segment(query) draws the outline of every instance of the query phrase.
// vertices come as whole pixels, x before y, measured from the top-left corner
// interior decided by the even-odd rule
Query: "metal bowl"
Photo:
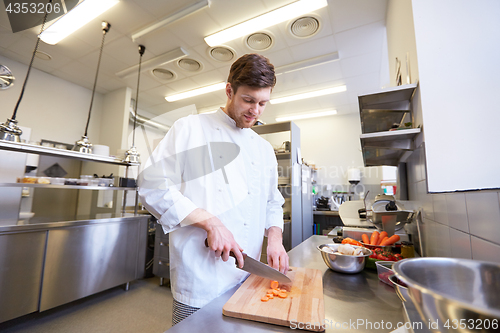
[[[389,280],[393,285],[395,289],[396,293],[403,303],[404,302],[411,301],[408,294],[408,289],[406,285],[403,285],[403,281],[402,283],[395,275],[390,275]]]
[[[500,324],[500,265],[495,263],[474,260],[445,258],[415,258],[397,262],[393,267],[396,277],[408,285],[408,294],[419,313],[425,323],[429,322],[437,324],[429,325],[433,332],[497,332]],[[481,322],[482,330],[478,329]]]
[[[343,273],[348,273],[352,274],[362,271],[365,265],[366,258],[372,254],[372,251],[363,247],[351,245],[352,247],[357,248],[362,248],[364,254],[356,256],[352,255],[345,255],[337,253],[338,247],[342,244],[324,244],[317,247],[321,254],[324,261],[329,268],[335,271]]]

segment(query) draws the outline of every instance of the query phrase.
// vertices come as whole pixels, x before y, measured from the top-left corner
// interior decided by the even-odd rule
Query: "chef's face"
[[[251,128],[259,118],[264,110],[267,103],[270,99],[271,87],[263,88],[257,88],[246,86],[239,86],[235,94],[232,88],[230,82],[226,86],[226,93],[228,100],[224,111],[236,122],[236,126],[240,128]]]

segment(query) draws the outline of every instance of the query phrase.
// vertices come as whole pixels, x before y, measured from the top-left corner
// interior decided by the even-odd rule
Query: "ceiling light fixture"
[[[67,13],[59,18],[59,19],[46,29],[40,34],[40,39],[46,43],[52,45],[56,44],[89,22],[115,5],[120,1],[118,0],[84,0]]]
[[[179,20],[188,16],[204,8],[209,6],[209,0],[203,0],[188,6],[180,10],[173,14],[168,16],[160,21],[149,26],[137,32],[132,35],[132,40],[134,41],[139,38],[164,26]]]
[[[276,75],[286,74],[289,73],[317,66],[325,64],[339,60],[339,52],[334,52],[329,54],[328,54],[308,59],[290,64],[278,67],[275,68]]]
[[[346,91],[346,85],[342,85],[340,86],[314,91],[290,96],[279,98],[269,100],[271,104],[278,104],[293,101],[316,97],[332,94]]]
[[[192,97],[216,91],[225,89],[226,85],[225,81],[224,82],[219,83],[204,87],[192,90],[177,94],[169,96],[164,97],[168,102],[172,102]]]
[[[311,113],[302,114],[292,115],[277,117],[276,120],[278,122],[294,120],[321,117],[328,116],[337,114],[337,110],[326,110],[328,111],[323,111]]]
[[[175,49],[153,58],[142,63],[141,71],[147,71],[152,70],[156,68],[171,62],[176,61],[190,54],[181,47]],[[116,73],[115,75],[121,78],[124,78],[131,75],[136,73],[138,69],[139,65],[135,65],[131,67]]]
[[[253,33],[296,17],[316,10],[328,6],[327,0],[300,0],[261,15],[221,31],[204,38],[207,44],[212,47],[215,46],[220,45],[228,41]]]
[[[200,111],[199,114],[212,114],[217,112],[218,110],[217,108],[216,110]]]

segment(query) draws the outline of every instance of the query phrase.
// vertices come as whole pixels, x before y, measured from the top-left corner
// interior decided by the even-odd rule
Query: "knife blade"
[[[261,277],[287,284],[291,283],[291,279],[284,274],[273,268],[261,262],[256,260],[242,252],[244,260],[244,266],[241,268],[238,267],[237,259],[236,262],[236,267],[249,273],[257,275]],[[236,257],[231,250],[230,255],[231,256],[236,259]],[[208,248],[208,242],[205,238],[205,244]]]

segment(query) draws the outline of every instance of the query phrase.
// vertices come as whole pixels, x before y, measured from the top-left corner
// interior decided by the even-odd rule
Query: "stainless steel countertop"
[[[132,220],[136,221],[139,219],[149,219],[150,215],[139,214],[135,215],[126,213],[124,214],[120,213],[118,214],[114,214],[110,217],[96,219],[92,219],[83,217],[82,218],[78,218],[72,221],[50,221],[27,224],[12,224],[1,226],[0,224],[0,234],[3,233],[19,232],[32,231],[37,230],[37,231],[50,229],[85,225],[101,223],[114,223],[132,221]]]
[[[339,216],[339,212],[337,211],[327,211],[315,210],[314,212],[313,210],[313,215],[324,215],[335,216]]]
[[[404,324],[403,307],[393,288],[379,281],[375,271],[364,270],[360,273],[351,275],[338,273],[328,269],[315,246],[332,242],[327,236],[314,235],[290,251],[290,266],[318,269],[323,272],[324,301],[325,309],[326,332],[346,332],[354,330],[358,332],[389,332],[396,329],[398,321]],[[238,285],[216,299],[180,323],[168,330],[169,333],[184,332],[298,332],[290,328],[223,316],[222,307],[237,289]],[[392,323],[392,327],[388,327],[387,322]],[[383,320],[384,329],[380,328]]]

